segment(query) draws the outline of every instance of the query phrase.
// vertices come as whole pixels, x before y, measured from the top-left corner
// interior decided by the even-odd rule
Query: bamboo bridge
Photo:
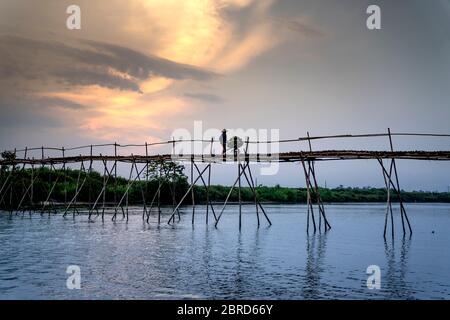
[[[392,201],[393,197],[398,201],[403,235],[413,232],[402,198],[396,160],[450,161],[450,151],[445,150],[431,151],[394,151],[393,144],[393,136],[427,137],[431,138],[450,137],[448,134],[398,133],[363,134],[353,135],[307,136],[293,139],[274,141],[252,141],[234,137],[227,141],[225,129],[224,136],[217,140],[172,140],[153,143],[120,145],[116,143],[91,145],[68,148],[45,147],[17,149],[4,152],[0,161],[1,170],[0,183],[0,207],[11,214],[26,211],[53,214],[61,213],[64,217],[72,211],[74,218],[84,207],[90,221],[93,216],[104,219],[109,207],[114,222],[120,212],[128,221],[128,192],[134,183],[148,181],[147,171],[153,163],[175,162],[190,165],[190,181],[188,189],[180,199],[175,198],[176,181],[163,178],[176,174],[159,168],[158,188],[149,200],[141,185],[142,197],[142,219],[148,223],[151,214],[156,210],[159,225],[162,217],[160,200],[162,184],[168,184],[172,198],[172,207],[167,223],[172,224],[181,219],[180,209],[190,195],[192,203],[192,223],[194,223],[196,205],[193,188],[196,184],[200,184],[206,192],[206,223],[208,224],[210,211],[214,219],[214,225],[217,227],[233,191],[237,189],[239,202],[239,230],[242,224],[242,207],[241,194],[242,182],[246,182],[253,195],[258,227],[260,226],[260,212],[267,225],[273,224],[258,197],[257,188],[251,169],[251,164],[260,163],[297,163],[304,176],[307,195],[307,232],[327,231],[332,227],[325,213],[325,206],[320,197],[320,190],[316,176],[315,161],[335,161],[364,159],[378,161],[387,192],[383,234],[385,238],[389,224],[392,237],[394,236],[394,218]],[[237,165],[237,175],[220,210],[215,207],[209,198],[209,191],[213,164],[219,165],[224,163],[232,163]],[[387,136],[389,143],[389,150],[372,151],[368,150],[312,150],[312,142],[318,140],[363,138],[375,138]],[[308,147],[301,151],[269,153],[249,153],[250,144],[296,143],[305,141]],[[66,189],[64,203],[58,203],[52,198],[56,185],[66,180],[65,172],[75,165],[79,171],[75,188],[70,195]],[[48,181],[51,187],[46,190],[45,201],[34,201],[34,190],[40,176],[35,173],[39,168],[47,168],[49,172],[61,170],[64,174]],[[113,203],[106,201],[106,190],[111,183],[116,183],[118,175],[117,170],[119,163],[129,165],[129,174],[125,190],[120,195],[115,192]],[[198,154],[184,154],[176,152],[177,143],[200,143],[209,145],[210,152]],[[89,173],[93,171],[94,164],[100,165],[103,170],[101,191],[97,194],[91,194]],[[162,154],[150,154],[150,147],[168,145],[172,148],[172,153]],[[25,169],[31,171],[30,179],[19,187],[15,181]],[[117,149],[137,148],[143,153],[119,155]],[[88,189],[90,201],[81,203],[78,198],[82,190]],[[93,154],[98,148],[110,148],[107,154]],[[219,142],[223,151],[215,155],[212,150]],[[30,156],[32,152],[40,152],[40,157]],[[82,152],[77,155],[68,155],[69,152]],[[55,210],[59,204],[61,209]]]

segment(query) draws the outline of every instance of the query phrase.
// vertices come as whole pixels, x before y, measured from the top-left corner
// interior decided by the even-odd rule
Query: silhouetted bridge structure
[[[273,224],[259,199],[257,189],[250,165],[256,163],[299,163],[304,175],[307,195],[307,232],[312,228],[314,232],[331,229],[321,197],[314,162],[321,161],[369,159],[378,161],[383,176],[387,193],[384,229],[385,237],[390,219],[391,233],[394,237],[394,219],[392,201],[394,197],[398,200],[403,236],[407,233],[412,234],[412,228],[403,203],[396,162],[397,159],[414,160],[450,161],[450,151],[393,151],[393,136],[427,137],[431,138],[450,137],[449,134],[393,133],[388,129],[388,133],[348,135],[310,136],[278,141],[243,141],[237,137],[226,140],[226,132],[221,141],[215,140],[173,140],[153,143],[120,145],[116,143],[91,145],[68,148],[57,148],[45,147],[17,149],[2,153],[1,168],[0,207],[11,214],[25,211],[51,214],[61,212],[64,217],[71,211],[74,217],[80,213],[80,208],[85,208],[90,220],[94,216],[104,218],[109,208],[114,221],[120,212],[128,220],[128,200],[129,190],[136,181],[148,181],[148,171],[150,166],[168,162],[190,163],[190,186],[178,202],[175,197],[176,180],[169,177],[175,177],[175,169],[159,167],[157,190],[150,199],[146,199],[146,193],[142,189],[142,217],[148,224],[151,213],[156,209],[158,216],[158,224],[161,223],[161,205],[159,201],[163,184],[169,184],[172,200],[172,209],[167,223],[171,224],[181,219],[180,207],[190,195],[192,203],[192,223],[194,223],[196,204],[193,189],[194,185],[201,184],[206,191],[206,224],[211,211],[217,226],[233,192],[237,188],[239,203],[239,230],[242,223],[242,207],[241,194],[242,182],[246,182],[253,195],[258,227],[260,226],[260,211],[267,224]],[[232,163],[237,164],[237,175],[219,212],[209,198],[212,164]],[[389,141],[389,151],[353,150],[312,150],[311,141],[333,139],[368,138],[387,137]],[[52,199],[52,195],[57,184],[66,179],[65,174],[70,166],[79,165],[76,186],[71,195],[66,189],[64,203],[58,203]],[[249,153],[249,145],[254,144],[293,143],[307,142],[306,150],[290,152],[266,153]],[[64,174],[49,181],[50,188],[46,192],[46,201],[35,202],[33,194],[39,178],[35,173],[40,168],[46,168],[50,171],[61,170]],[[113,203],[106,201],[106,191],[112,179],[117,181],[117,174],[118,163],[128,164],[130,168],[125,190],[120,195],[115,192]],[[209,145],[210,152],[198,154],[184,154],[175,151],[178,143],[200,143]],[[94,164],[99,164],[103,169],[103,182],[101,190],[98,194],[91,194],[89,173],[93,171]],[[173,151],[169,154],[150,154],[149,147],[170,145]],[[31,172],[29,180],[18,189],[15,181],[26,168]],[[117,150],[129,148],[144,150],[139,154],[119,155]],[[82,188],[89,189],[89,202],[80,203],[78,199]],[[94,154],[94,150],[110,147],[109,154]],[[222,152],[214,155],[213,150],[217,143],[221,143]],[[40,152],[40,157],[30,156],[31,152]],[[68,156],[68,152],[86,152]],[[62,210],[56,210],[57,205],[62,206]]]

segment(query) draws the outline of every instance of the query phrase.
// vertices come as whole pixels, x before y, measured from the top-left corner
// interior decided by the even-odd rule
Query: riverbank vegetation
[[[183,167],[174,163],[155,163],[138,179],[129,184],[128,180],[122,177],[115,178],[112,171],[112,176],[105,176],[93,170],[89,173],[71,169],[62,170],[62,169],[51,170],[47,168],[25,169],[16,169],[10,174],[11,168],[2,168],[0,176],[0,187],[4,186],[0,198],[0,207],[16,206],[22,201],[24,205],[28,205],[32,196],[34,204],[41,203],[47,200],[60,203],[69,203],[77,192],[77,203],[93,203],[102,191],[104,179],[108,179],[105,195],[105,202],[117,203],[128,190],[128,204],[142,204],[145,197],[147,204],[153,200],[160,189],[159,196],[161,204],[172,204],[174,193],[176,203],[180,200],[189,188],[188,178],[183,172]],[[342,186],[337,188],[320,188],[320,195],[323,202],[385,202],[387,196],[385,188],[355,188]],[[275,186],[259,186],[255,189],[260,202],[287,203],[306,203],[307,192],[305,188],[298,188]],[[450,203],[450,192],[402,191],[402,197],[405,202],[443,202]],[[230,190],[230,186],[212,185],[209,189],[209,199],[214,202],[224,202]],[[204,203],[206,199],[206,191],[200,180],[194,188],[194,195],[196,203]],[[254,202],[254,196],[250,188],[244,186],[241,190],[241,197],[244,202]],[[231,194],[229,201],[238,201],[238,191],[236,187]],[[185,200],[185,204],[189,204],[192,198],[190,194]],[[396,201],[396,195],[392,192],[392,200]],[[103,194],[98,201],[103,202]],[[34,181],[31,188],[30,180]]]

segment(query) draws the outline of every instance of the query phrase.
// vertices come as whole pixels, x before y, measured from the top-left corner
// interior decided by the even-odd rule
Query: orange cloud
[[[183,111],[186,106],[185,102],[178,98],[164,95],[160,96],[154,96],[150,94],[141,94],[133,92],[126,92],[95,86],[81,87],[69,92],[50,92],[39,95],[47,97],[65,99],[86,106],[86,111],[81,112],[76,110],[56,109],[55,112],[60,112],[61,117],[70,117],[70,115],[76,117],[79,128],[84,135],[91,136],[108,141],[115,140],[137,143],[142,143],[155,135],[154,133],[166,129],[162,123],[161,118],[166,117],[172,117]]]
[[[134,0],[135,6],[146,19],[137,19],[133,16],[128,17],[123,25],[123,31],[140,34],[148,34],[151,41],[142,44],[147,52],[181,63],[211,68],[222,73],[233,71],[247,64],[251,59],[274,46],[277,42],[273,34],[270,22],[269,10],[273,0],[201,0],[187,0],[183,1],[157,0],[148,1],[140,0]],[[223,9],[230,8],[240,10],[252,5],[248,18],[252,21],[244,31],[238,29],[234,22],[225,17]]]
[[[229,72],[236,70],[247,64],[255,56],[275,46],[279,42],[267,36],[272,32],[270,25],[261,25],[238,41],[232,44],[230,47],[215,64],[218,70],[225,70]]]

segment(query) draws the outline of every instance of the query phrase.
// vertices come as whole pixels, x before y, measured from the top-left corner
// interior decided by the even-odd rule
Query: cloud
[[[209,80],[217,76],[215,73],[186,64],[174,62],[166,59],[151,55],[145,55],[134,50],[121,46],[94,41],[83,41],[86,43],[106,54],[101,56],[99,60],[96,59],[96,63],[111,67],[137,78],[143,80],[155,75],[163,76],[167,78],[178,79]]]
[[[140,92],[139,82],[150,78],[160,76],[172,79],[182,79],[207,80],[216,77],[215,73],[192,66],[175,62],[154,56],[146,55],[131,49],[116,45],[90,40],[80,40],[73,43],[67,44],[53,40],[34,40],[23,37],[3,34],[0,38],[0,75],[3,79],[7,78],[9,83],[16,81],[32,81],[36,80],[64,84],[85,86],[90,85],[97,85],[113,89],[128,90]]]
[[[320,37],[324,36],[324,35],[323,31],[311,24],[303,21],[295,20],[285,21],[287,27],[291,30],[299,33],[304,36],[313,38]]]
[[[189,98],[198,100],[211,103],[221,103],[225,101],[222,97],[219,96],[214,94],[204,93],[184,93],[184,96]]]
[[[124,77],[112,75],[102,70],[91,70],[87,68],[72,67],[68,67],[52,71],[49,75],[53,76],[67,84],[74,85],[84,85],[82,86],[97,85],[112,89],[129,90],[141,93],[140,87],[137,81]]]
[[[42,106],[53,107],[57,107],[69,109],[74,110],[81,110],[86,109],[89,107],[82,104],[76,102],[61,98],[55,97],[49,97],[45,96],[41,97],[33,96],[32,99],[34,104],[36,104]]]
[[[7,26],[0,35],[0,113],[10,112],[16,123],[21,125],[20,117],[32,121],[28,114],[39,114],[35,121],[43,128],[42,137],[53,138],[55,134],[45,133],[44,129],[59,124],[74,136],[105,140],[142,141],[152,135],[162,135],[195,113],[198,101],[209,103],[220,103],[226,100],[204,89],[192,89],[200,85],[228,77],[233,72],[244,67],[255,57],[267,51],[279,43],[270,13],[273,0],[192,0],[178,1],[154,0],[150,1],[132,0],[127,2],[112,0],[105,6],[94,1],[80,0],[78,4],[82,9],[82,30],[65,31],[65,5],[58,2],[48,1],[44,6],[30,7],[27,1],[18,1],[8,5],[0,4],[3,21]],[[11,102],[6,109],[4,101]]]

